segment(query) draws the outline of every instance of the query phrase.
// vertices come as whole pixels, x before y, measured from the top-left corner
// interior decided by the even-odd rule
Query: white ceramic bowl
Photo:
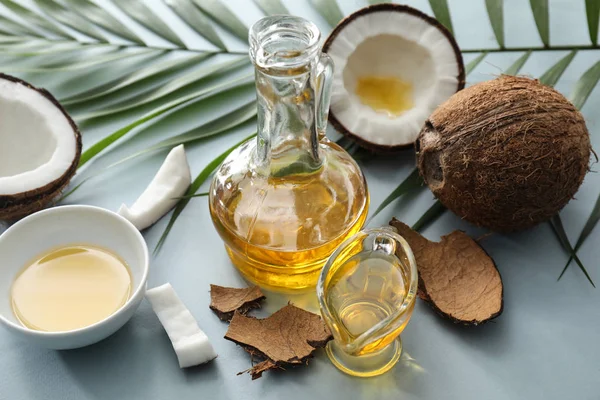
[[[0,236],[0,321],[14,334],[32,343],[51,349],[69,349],[81,347],[95,343],[109,336],[125,324],[134,314],[145,294],[149,265],[148,249],[144,239],[137,229],[128,221],[115,213],[98,207],[78,205],[49,208],[27,217],[14,224]],[[53,248],[73,244],[87,244],[102,247],[115,253],[125,260],[129,267],[133,278],[133,291],[129,300],[118,310],[106,319],[84,328],[61,332],[46,332],[29,329],[20,324],[14,315],[11,306],[10,294],[11,286],[17,274],[35,257]]]

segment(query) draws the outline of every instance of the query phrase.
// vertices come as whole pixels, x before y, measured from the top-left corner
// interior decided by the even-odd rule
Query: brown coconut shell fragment
[[[210,284],[211,303],[209,306],[222,321],[230,321],[236,311],[243,315],[247,314],[249,310],[260,308],[261,302],[266,298],[258,286],[243,288],[232,288]]]
[[[267,318],[261,319],[245,316],[238,312],[235,312],[224,339],[232,341],[243,347],[249,354],[265,359],[246,372],[250,373],[253,380],[261,377],[263,372],[268,370],[306,364],[317,348],[324,347],[328,341],[332,339],[332,334],[319,316],[289,304]]]
[[[394,218],[390,223],[409,244],[414,254],[419,274],[419,297],[427,302],[441,315],[450,319],[455,322],[470,325],[477,325],[488,321],[500,315],[503,309],[503,286],[501,277],[493,261],[481,247],[463,231],[455,231],[441,238],[441,242],[431,242],[403,223]]]

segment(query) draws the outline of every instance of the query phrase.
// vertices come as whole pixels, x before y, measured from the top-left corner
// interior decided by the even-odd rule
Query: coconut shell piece
[[[403,223],[394,218],[390,223],[406,239],[414,253],[419,274],[419,297],[427,302],[441,315],[450,319],[455,322],[470,325],[477,325],[488,321],[500,315],[503,309],[503,286],[500,274],[493,261],[475,241],[462,231],[455,231],[441,238],[441,242],[431,242]]]
[[[317,348],[324,347],[328,341],[333,338],[320,316],[289,304],[267,318],[261,319],[245,316],[236,310],[224,339],[232,341],[243,347],[252,357],[256,356],[266,359],[245,372],[250,373],[253,380],[261,377],[263,372],[273,369],[306,364]]]
[[[243,315],[247,314],[248,311],[261,307],[261,302],[266,298],[258,286],[246,288],[232,288],[210,284],[211,303],[209,306],[222,321],[230,321],[236,311]]]
[[[76,154],[69,167],[59,178],[41,187],[28,191],[6,195],[0,195],[0,221],[11,221],[16,220],[38,211],[50,205],[59,196],[69,183],[71,179],[75,174],[78,166],[82,150],[82,141],[80,132],[76,124],[66,111],[54,96],[45,89],[36,87],[18,78],[6,74],[0,73],[0,79],[9,81],[36,91],[54,105],[63,115],[67,120],[73,131],[76,143]]]

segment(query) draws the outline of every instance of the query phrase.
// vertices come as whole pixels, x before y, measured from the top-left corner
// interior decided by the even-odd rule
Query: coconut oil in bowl
[[[247,279],[261,286],[280,291],[291,291],[315,286],[320,272],[328,257],[344,240],[358,232],[363,227],[368,211],[369,198],[365,179],[359,167],[349,154],[325,137],[333,65],[328,56],[320,53],[319,32],[315,25],[299,17],[277,16],[262,19],[253,26],[250,33],[251,57],[255,65],[258,108],[258,135],[232,152],[216,173],[211,186],[209,203],[212,219],[234,264]]]

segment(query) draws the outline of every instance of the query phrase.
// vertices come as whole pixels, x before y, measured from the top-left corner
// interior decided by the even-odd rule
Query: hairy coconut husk
[[[421,175],[436,197],[448,208],[461,217],[477,225],[501,232],[517,231],[531,227],[553,216],[568,203],[580,186],[588,169],[591,148],[589,135],[582,115],[562,94],[536,80],[521,77],[501,76],[495,80],[479,83],[457,93],[444,103],[429,117],[417,139],[417,162]]]
[[[76,153],[68,170],[59,178],[41,187],[34,190],[8,195],[0,195],[0,220],[16,220],[45,208],[56,198],[61,194],[62,190],[66,187],[77,170],[82,150],[82,141],[80,132],[76,124],[66,111],[52,94],[45,89],[36,87],[18,78],[6,74],[0,73],[0,79],[8,80],[27,87],[38,92],[58,108],[68,121],[76,138]]]

